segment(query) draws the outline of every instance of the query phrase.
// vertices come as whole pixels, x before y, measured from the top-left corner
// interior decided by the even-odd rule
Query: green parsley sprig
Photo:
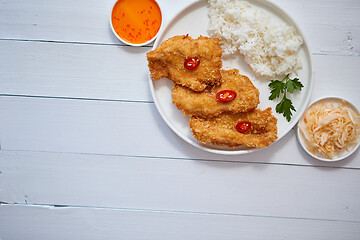
[[[269,100],[273,100],[280,97],[282,94],[282,100],[277,104],[276,108],[276,112],[282,114],[286,118],[288,122],[290,122],[292,114],[291,110],[296,111],[295,107],[293,105],[291,100],[287,98],[287,93],[294,93],[295,90],[299,90],[300,92],[303,87],[302,83],[300,82],[298,78],[290,79],[288,73],[281,81],[279,80],[271,80],[271,81],[268,86],[271,88],[271,93],[269,97]]]

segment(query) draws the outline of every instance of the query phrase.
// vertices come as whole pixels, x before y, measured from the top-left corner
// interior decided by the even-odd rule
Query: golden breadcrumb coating
[[[271,108],[268,108],[264,110],[256,109],[246,113],[239,113],[235,114],[223,113],[217,117],[207,119],[193,116],[190,119],[189,124],[194,137],[199,141],[203,143],[211,143],[215,145],[223,145],[231,147],[244,146],[262,148],[267,147],[277,139],[277,119],[272,115]],[[251,124],[251,129],[244,133],[240,133],[235,127],[239,121],[249,121]]]
[[[191,115],[203,117],[212,117],[218,115],[223,112],[230,112],[234,113],[243,112],[247,112],[256,108],[260,102],[259,99],[259,91],[253,84],[248,77],[239,74],[239,70],[235,69],[229,70],[221,70],[222,78],[223,83],[219,86],[206,88],[203,92],[196,92],[179,85],[175,85],[172,92],[173,102],[179,110],[181,110],[187,115]],[[236,98],[231,101],[226,102],[222,102],[216,99],[216,94],[223,90],[234,90],[237,94]]]
[[[193,39],[187,35],[179,35],[171,38],[161,43],[159,47],[152,51],[147,53],[148,66],[150,71],[150,75],[154,80],[158,80],[164,77],[170,79],[175,83],[189,88],[195,91],[202,91],[209,85],[221,85],[221,75],[220,70],[222,66],[222,62],[221,58],[222,54],[222,50],[219,39],[215,38],[210,38],[201,36],[197,39]],[[183,66],[186,59],[196,57],[200,59],[200,63],[198,67],[190,71]]]

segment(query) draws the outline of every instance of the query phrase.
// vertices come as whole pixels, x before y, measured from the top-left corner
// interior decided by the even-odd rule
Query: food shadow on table
[[[346,166],[358,156],[360,150],[358,150],[352,155],[342,161],[330,162],[324,162],[316,159],[307,154],[302,148],[300,144],[296,139],[296,131],[293,129],[281,139],[275,142],[266,148],[257,150],[257,151],[245,154],[233,155],[224,155],[212,153],[199,149],[186,142],[174,133],[161,117],[158,111],[152,111],[155,121],[158,122],[158,130],[168,141],[172,145],[185,155],[183,160],[201,160],[198,162],[203,162],[206,164],[212,164],[211,161],[253,163],[265,166],[269,164],[304,165],[305,166],[323,167],[326,169],[347,168]],[[289,157],[289,161],[288,163],[278,159],[279,154],[284,153],[287,144],[295,139],[296,148],[299,152],[298,157],[301,161],[293,161],[294,155]],[[233,164],[228,165],[233,167]]]
[[[130,51],[127,51],[130,53],[134,52],[130,50],[142,49],[146,49],[146,51],[150,51],[152,48],[154,44],[154,41],[148,43],[148,44],[141,46],[133,46],[127,45],[118,40],[112,31],[110,27],[108,30],[109,38],[113,44],[114,45],[116,46],[127,47],[126,49]]]
[[[346,168],[348,168],[346,166],[355,159],[358,158],[359,150],[358,148],[353,154],[346,158],[342,160],[338,161],[322,161],[315,158],[308,154],[303,148],[299,142],[300,141],[296,141],[296,146],[298,150],[301,155],[302,159],[308,163],[309,165],[316,166],[326,167],[326,169]]]
[[[168,126],[162,118],[159,112],[155,110],[156,111],[152,111],[153,116],[156,122],[160,123],[157,124],[158,130],[169,143],[177,148],[181,153],[185,155],[184,159],[193,160],[225,161],[234,162],[239,161],[243,162],[258,163],[275,163],[275,160],[272,160],[275,152],[276,154],[282,148],[284,143],[289,142],[292,134],[288,134],[281,139],[275,142],[266,148],[257,150],[253,152],[247,154],[229,155],[224,155],[212,153],[199,149],[193,146],[182,139]],[[174,110],[174,114],[184,114],[180,111]]]

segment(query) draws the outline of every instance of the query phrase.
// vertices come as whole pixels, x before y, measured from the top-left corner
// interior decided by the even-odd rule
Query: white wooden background
[[[320,162],[308,156],[298,144],[294,129],[266,150],[239,156],[221,156],[203,152],[184,142],[169,129],[156,110],[149,89],[145,54],[152,46],[132,48],[123,45],[112,35],[109,25],[109,16],[114,0],[31,0],[0,0],[0,240],[27,239],[273,239],[319,239],[330,240],[360,239],[360,151],[343,161],[334,163]],[[328,95],[346,97],[360,109],[360,0],[271,0],[288,12],[299,25],[311,44],[315,73],[312,100]],[[173,1],[158,0],[163,12],[165,23],[192,0]]]

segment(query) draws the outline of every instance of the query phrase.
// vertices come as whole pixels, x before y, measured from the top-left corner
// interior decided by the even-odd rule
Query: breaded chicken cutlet
[[[195,91],[203,91],[208,85],[217,86],[221,84],[221,75],[220,70],[222,66],[222,62],[221,58],[222,54],[222,49],[220,45],[220,40],[216,38],[210,38],[201,36],[197,39],[194,39],[187,35],[181,35],[170,38],[161,43],[159,47],[152,51],[147,53],[148,66],[150,71],[150,75],[154,80],[158,80],[164,77],[170,79],[176,84],[187,87]],[[192,58],[198,60],[199,65],[193,69],[186,68],[185,62]]]
[[[179,85],[175,85],[172,92],[173,102],[179,110],[181,110],[187,115],[199,116],[204,118],[216,116],[223,112],[230,112],[234,113],[243,112],[247,112],[255,109],[260,102],[259,99],[259,91],[253,84],[248,77],[239,74],[239,70],[235,69],[229,70],[221,70],[222,79],[222,83],[220,86],[210,87],[201,92],[196,92]],[[225,102],[219,101],[216,96],[216,94],[224,90],[231,90],[236,92],[236,96],[233,100]]]
[[[272,115],[271,108],[268,108],[264,110],[256,109],[246,113],[239,113],[235,114],[223,113],[217,117],[207,119],[193,116],[190,119],[189,124],[194,137],[199,141],[203,143],[211,143],[215,145],[222,145],[232,147],[244,146],[262,148],[267,147],[277,139],[277,119]],[[239,122],[243,123],[246,122],[251,124],[251,127],[247,131],[239,132],[236,127]]]

